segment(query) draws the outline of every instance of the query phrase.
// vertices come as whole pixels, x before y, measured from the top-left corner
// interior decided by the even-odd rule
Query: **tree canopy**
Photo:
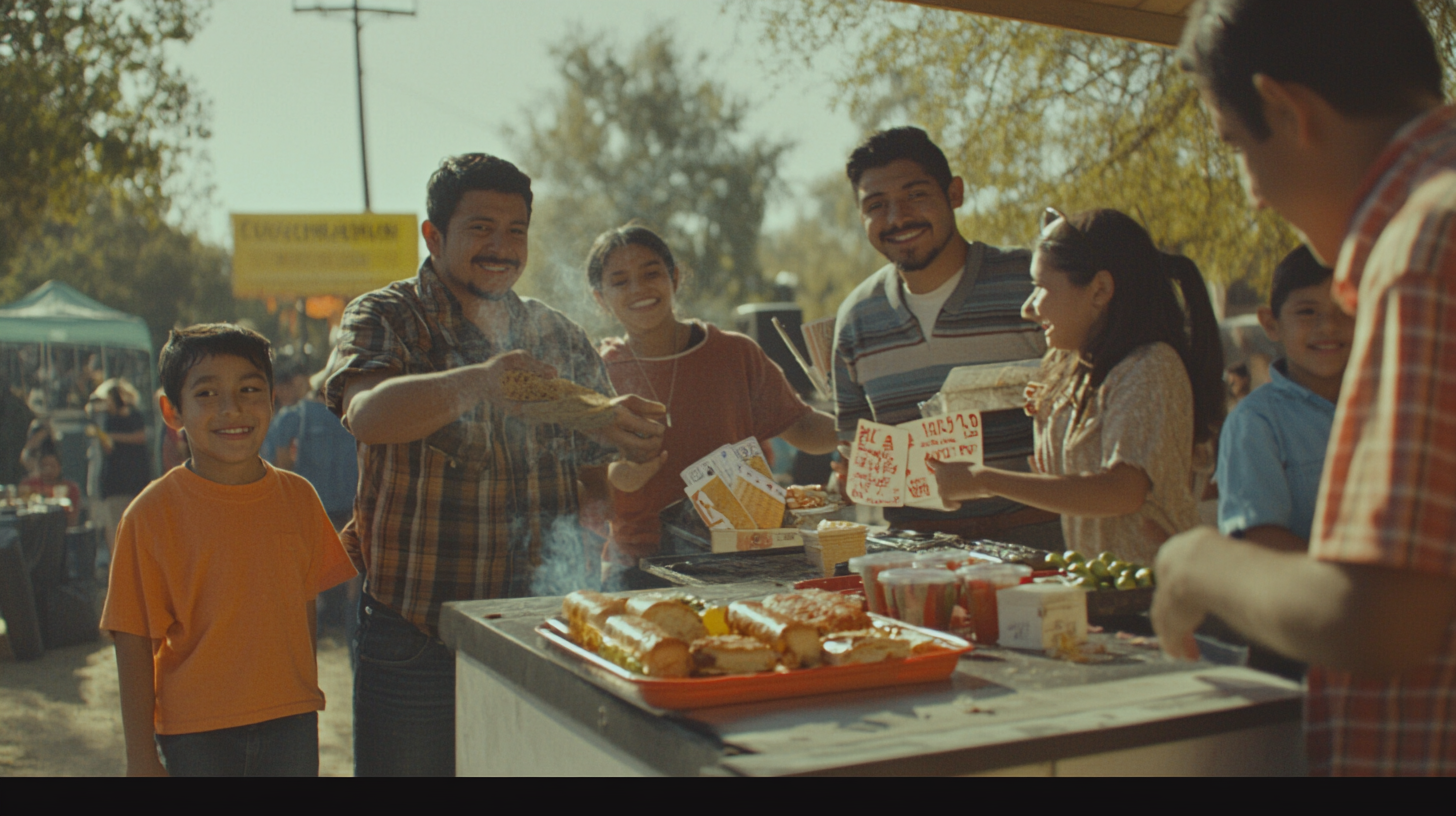
[[[1033,239],[1040,210],[1051,205],[1068,212],[1097,207],[1119,208],[1141,221],[1161,246],[1193,257],[1210,281],[1245,281],[1262,293],[1274,265],[1299,239],[1276,214],[1249,209],[1233,155],[1218,141],[1190,77],[1179,68],[1170,49],[971,14],[886,2],[840,3],[829,0],[784,0],[774,3],[737,1],[742,16],[758,21],[764,36],[776,45],[786,68],[837,53],[845,64],[838,77],[840,100],[865,132],[905,123],[923,126],[946,152],[954,171],[966,178],[969,199],[960,219],[966,235],[990,243],[1019,244]],[[1456,1],[1421,0],[1448,63],[1456,37]]]
[[[587,250],[597,233],[636,219],[661,232],[681,265],[690,270],[690,296],[696,308],[711,314],[767,291],[758,255],[758,241],[768,195],[777,182],[781,156],[788,145],[745,136],[742,124],[750,106],[705,74],[705,56],[684,58],[668,28],[656,28],[625,52],[602,36],[575,33],[552,49],[563,85],[515,136],[523,149],[522,167],[542,184],[532,231],[534,270],[522,281],[522,291],[550,292],[548,299],[590,327],[605,325],[593,316],[582,270]],[[582,298],[573,306],[573,292]]]
[[[0,0],[0,158],[0,270],[43,221],[82,212],[97,189],[127,190],[128,194],[161,199],[179,158],[206,134],[206,111],[183,75],[166,61],[167,44],[188,41],[202,23],[209,0]]]

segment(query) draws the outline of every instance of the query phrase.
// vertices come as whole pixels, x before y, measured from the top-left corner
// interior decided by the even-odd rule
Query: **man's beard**
[[[456,278],[457,282],[467,291],[477,298],[491,302],[500,302],[507,298],[510,292],[510,288],[497,292],[487,291],[472,281],[464,279]],[[484,264],[509,266],[519,269],[520,265],[517,261],[485,255],[479,255],[471,259],[471,265]]]
[[[492,302],[499,302],[505,300],[510,293],[509,289],[499,292],[489,292],[470,282],[465,282],[463,286],[473,295],[484,300]]]
[[[941,244],[929,250],[924,258],[918,259],[913,258],[902,261],[895,261],[896,272],[905,273],[911,273],[921,271],[934,263],[946,248],[954,237],[954,233],[950,232]]]

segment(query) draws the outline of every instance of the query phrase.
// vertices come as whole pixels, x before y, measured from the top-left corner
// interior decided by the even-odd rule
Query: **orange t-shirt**
[[[162,641],[154,656],[156,696],[155,727],[158,734],[184,734],[234,727],[322,709],[326,701],[317,684],[317,662],[308,627],[306,606],[319,592],[351,578],[355,573],[312,486],[303,478],[266,464],[266,476],[255,483],[234,486],[210,482],[181,465],[146,487],[127,508],[118,528],[101,628]]]
[[[660,524],[658,513],[673,502],[687,498],[680,472],[718,447],[755,436],[766,450],[770,439],[783,433],[811,410],[788,382],[783,372],[751,338],[701,322],[707,335],[699,344],[673,357],[638,360],[623,340],[616,338],[606,340],[600,349],[613,385],[618,394],[634,394],[667,403],[673,425],[664,434],[663,449],[669,453],[667,461],[642,489],[631,494],[613,490],[614,517],[611,524],[611,544],[623,555],[639,559],[659,552]]]

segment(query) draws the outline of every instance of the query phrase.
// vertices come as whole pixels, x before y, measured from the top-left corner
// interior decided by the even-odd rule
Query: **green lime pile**
[[[1154,586],[1155,582],[1152,570],[1140,564],[1125,562],[1109,552],[1103,552],[1090,561],[1078,551],[1070,550],[1060,554],[1054,553],[1047,558],[1048,563],[1067,572],[1074,579],[1072,584],[1089,590],[1127,590]]]

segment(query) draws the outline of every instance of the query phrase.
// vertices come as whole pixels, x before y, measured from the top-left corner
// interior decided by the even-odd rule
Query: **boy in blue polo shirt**
[[[1306,551],[1334,413],[1353,338],[1354,321],[1331,300],[1331,269],[1321,266],[1306,247],[1299,247],[1276,266],[1269,307],[1259,309],[1258,318],[1269,338],[1282,346],[1285,356],[1270,366],[1270,381],[1241,401],[1229,415],[1221,432],[1217,468],[1219,491],[1218,525],[1221,533],[1281,550]]]

